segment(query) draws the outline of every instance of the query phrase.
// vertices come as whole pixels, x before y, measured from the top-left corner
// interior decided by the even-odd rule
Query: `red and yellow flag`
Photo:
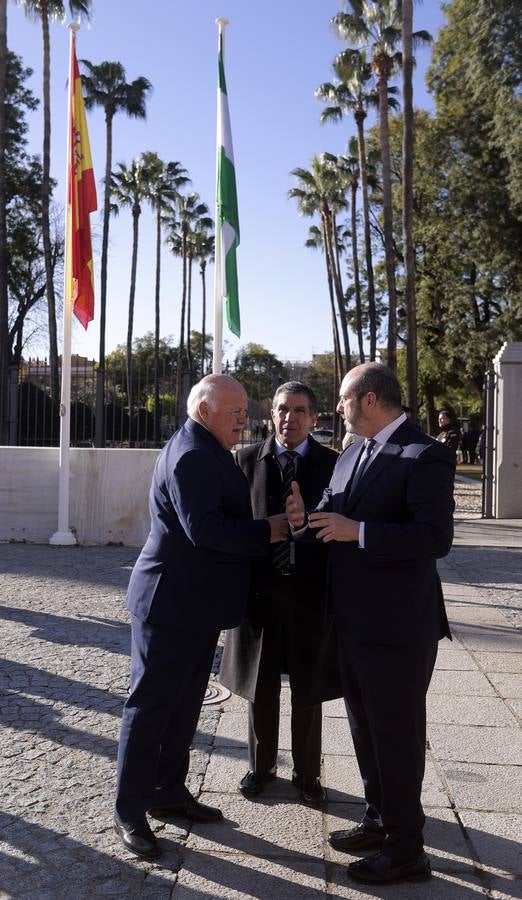
[[[85,328],[94,317],[94,277],[89,213],[97,209],[96,189],[91,157],[81,82],[76,53],[75,37],[73,33],[71,44],[69,87],[70,120],[68,169],[65,280],[65,302],[72,303],[74,313]]]

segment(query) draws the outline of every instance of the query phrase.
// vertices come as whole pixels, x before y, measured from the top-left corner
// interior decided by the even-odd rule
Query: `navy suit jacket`
[[[350,483],[362,449],[360,442],[350,445],[339,458],[330,483],[318,508],[334,512],[365,523],[364,550],[356,542],[329,542],[329,592],[337,622],[347,636],[358,642],[397,643],[450,636],[436,560],[449,552],[453,536],[453,508],[454,463],[447,450],[407,421],[400,425],[367,468],[350,497]]]
[[[268,554],[271,528],[266,520],[253,521],[248,483],[229,451],[225,450],[206,428],[189,418],[164,447],[157,460],[149,498],[151,521],[150,533],[131,575],[126,601],[127,608],[140,619],[155,624],[181,625],[196,622],[220,629],[234,627],[239,623],[246,609],[249,589],[251,556]]]

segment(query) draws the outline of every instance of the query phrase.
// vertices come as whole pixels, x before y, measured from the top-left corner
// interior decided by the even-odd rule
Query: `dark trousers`
[[[363,784],[368,818],[381,821],[387,835],[383,851],[394,860],[404,860],[414,857],[422,850],[425,818],[421,803],[421,792],[425,766],[426,740],[426,696],[436,658],[438,645],[436,641],[396,645],[356,644],[340,636],[340,667],[348,718]]]
[[[179,629],[163,625],[150,625],[132,616],[131,681],[130,693],[123,710],[117,764],[116,813],[122,822],[140,821],[149,807],[179,803],[186,795],[185,781],[189,764],[189,749],[194,735],[211,669],[219,631],[197,627]]]
[[[262,776],[277,765],[280,710],[281,672],[288,672],[291,691],[291,735],[294,770],[305,779],[320,776],[321,748],[322,709],[321,703],[310,705],[303,702],[303,697],[296,689],[299,677],[299,667],[306,664],[306,660],[300,659],[298,649],[299,640],[291,610],[298,598],[294,597],[296,587],[292,576],[281,576],[274,584],[267,607],[263,630],[263,640],[254,702],[249,703],[248,734],[249,768]]]

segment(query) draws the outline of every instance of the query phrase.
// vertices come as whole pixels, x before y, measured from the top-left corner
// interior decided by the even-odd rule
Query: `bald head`
[[[225,449],[231,449],[239,440],[246,421],[248,399],[245,390],[239,382],[231,376],[220,374],[208,374],[192,388],[187,401],[187,412],[190,417],[208,429]]]
[[[340,400],[337,409],[344,417],[347,431],[366,437],[372,437],[402,413],[400,384],[394,374],[388,367],[371,361],[355,367],[345,376],[341,385]]]

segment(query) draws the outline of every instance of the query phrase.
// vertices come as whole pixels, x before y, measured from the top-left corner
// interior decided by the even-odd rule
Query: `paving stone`
[[[477,670],[478,666],[468,651],[461,649],[450,650],[446,647],[443,648],[439,647],[435,669],[438,670],[451,670],[456,671]]]
[[[227,792],[238,796],[238,786],[241,779],[246,773],[248,769],[248,759],[246,751],[222,746],[215,748],[210,758],[204,781],[204,790],[219,793]],[[262,798],[278,798],[285,797],[295,800],[296,796],[296,789],[291,783],[291,777],[293,768],[291,753],[287,751],[279,751],[277,763],[278,767],[277,778],[267,784],[262,793]]]
[[[298,855],[306,859],[322,856],[322,811],[284,800],[261,799],[255,802],[227,794],[219,795],[202,793],[201,800],[220,806],[227,821],[214,824],[194,825],[187,842],[187,848],[207,853],[223,852],[246,853],[256,856],[274,858]]]
[[[502,698],[516,699],[522,699],[522,673],[491,673],[488,677]]]
[[[522,673],[522,651],[517,653],[498,652],[476,651],[474,656],[479,666],[486,672],[505,672]]]
[[[513,764],[519,764],[522,757],[522,734],[519,730],[504,727],[490,728],[483,728],[474,726],[440,725],[432,724],[428,730],[429,740],[435,754],[442,760],[460,761],[482,763]]]
[[[461,812],[461,818],[482,865],[489,871],[494,873],[503,872],[522,878],[522,850],[520,842],[520,837],[522,833],[522,813],[480,812],[465,810]]]
[[[436,670],[433,674],[429,689],[428,696],[436,694],[459,696],[482,697],[495,696],[495,692],[487,678],[482,672],[476,671],[446,671]]]
[[[329,803],[364,803],[363,787],[356,758],[336,755],[325,755],[324,760],[324,768],[325,772],[324,783],[328,790]],[[450,802],[442,783],[429,754],[426,758],[426,767],[423,785],[422,802],[425,807],[432,806],[438,807],[449,806]]]
[[[444,776],[448,782],[452,797],[458,809],[469,809],[485,811],[516,811],[522,809],[522,781],[520,768],[516,766],[490,765],[461,762],[457,763],[442,761],[441,765]]]
[[[491,727],[502,726],[517,727],[517,721],[504,701],[498,698],[488,697],[463,697],[447,696],[440,694],[430,694],[427,701],[427,718],[428,724],[444,724],[490,726]]]
[[[180,874],[173,895],[173,900],[207,900],[218,897],[222,900],[258,900],[263,897],[275,900],[324,900],[326,888],[324,862],[320,859],[304,860],[298,857],[278,859],[247,856],[243,854],[214,853],[210,856],[201,852],[190,851],[186,854],[183,870]]]
[[[347,719],[337,718],[326,718],[323,723],[322,746],[323,755],[332,754],[346,754],[353,757],[355,753]]]
[[[479,879],[471,866],[463,869],[457,874],[437,870],[436,865],[432,867],[433,876],[430,881],[421,883],[401,883],[387,886],[377,887],[360,884],[353,881],[347,876],[346,864],[331,863],[328,868],[329,879],[332,885],[332,896],[337,900],[363,900],[377,898],[396,900],[479,900],[487,896]]]
[[[520,720],[522,720],[522,700],[507,700],[506,702],[513,712],[518,718]]]
[[[522,893],[521,882],[519,878],[507,875],[500,877],[493,877],[490,882],[490,889],[492,900],[520,900]]]

